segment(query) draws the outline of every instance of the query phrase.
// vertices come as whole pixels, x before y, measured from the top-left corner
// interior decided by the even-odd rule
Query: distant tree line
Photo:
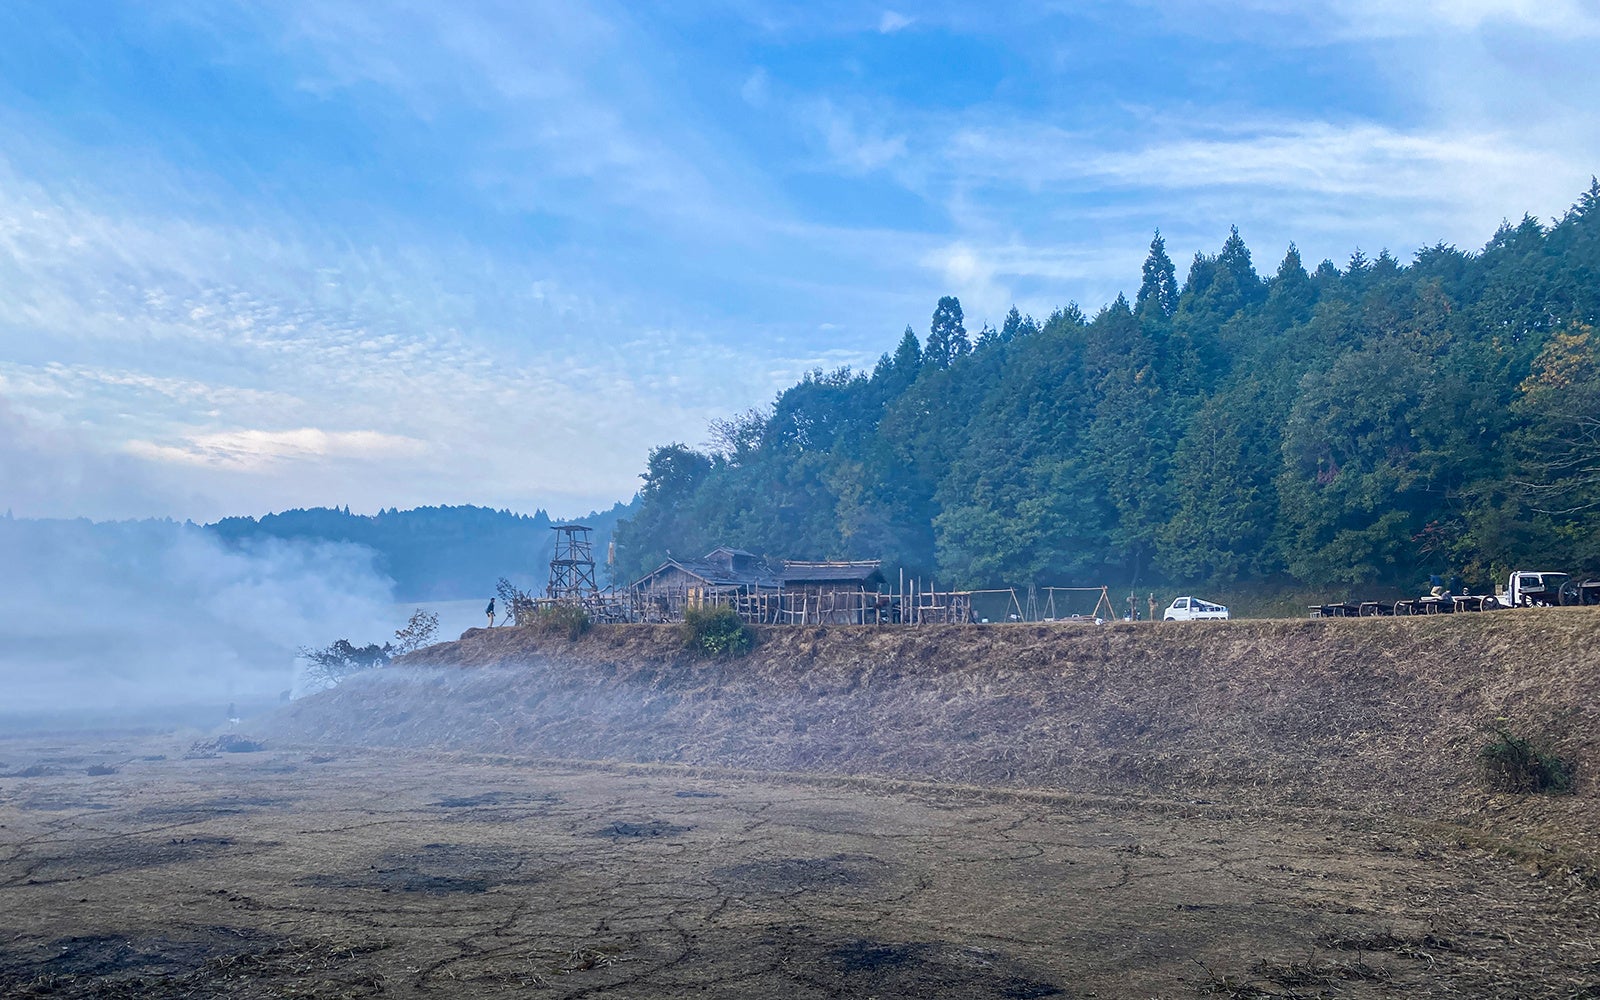
[[[373,515],[352,514],[348,507],[294,509],[261,517],[229,517],[206,527],[227,542],[235,544],[262,538],[347,542],[364,546],[376,552],[376,568],[394,579],[397,602],[459,599],[493,594],[497,579],[505,577],[530,590],[543,593],[554,544],[553,521],[543,509],[529,515],[469,505],[382,510]],[[607,549],[617,520],[628,508],[620,503],[605,511],[592,513],[579,521],[593,527],[598,578],[605,578]]]
[[[622,576],[641,575],[670,553],[694,557],[721,543],[796,558],[874,558],[953,586],[1087,583],[1223,583],[1277,578],[1317,585],[1412,582],[1445,569],[1482,582],[1514,565],[1600,570],[1600,186],[1593,182],[1569,212],[1549,226],[1532,217],[1503,225],[1477,253],[1438,243],[1405,264],[1386,252],[1306,269],[1294,245],[1265,277],[1235,229],[1216,254],[1196,254],[1182,284],[1157,232],[1133,302],[1122,295],[1090,317],[1072,303],[1039,323],[1013,309],[1000,327],[969,337],[958,300],[940,299],[925,339],[909,329],[871,371],[812,372],[767,407],[714,423],[708,448],[670,444],[651,451],[637,510],[617,527]]]

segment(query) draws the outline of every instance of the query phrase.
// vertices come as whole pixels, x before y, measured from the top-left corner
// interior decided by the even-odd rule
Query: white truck
[[[1505,589],[1497,591],[1496,599],[1504,607],[1563,606],[1600,603],[1600,579],[1574,580],[1569,573],[1547,571],[1515,571],[1510,574]]]
[[[1163,614],[1163,621],[1222,620],[1227,620],[1230,614],[1227,607],[1211,603],[1192,596],[1183,596],[1175,599]]]

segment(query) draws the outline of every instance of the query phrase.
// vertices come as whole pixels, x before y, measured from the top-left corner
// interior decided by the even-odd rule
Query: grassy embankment
[[[1586,871],[1600,858],[1595,770],[1600,753],[1600,609],[1551,609],[1427,618],[1150,623],[765,629],[746,658],[706,658],[686,652],[673,629],[653,626],[597,627],[577,640],[520,629],[475,630],[291,707],[277,721],[280,736],[301,740],[463,749],[524,755],[848,775],[863,774],[1243,810],[1308,808],[1401,813],[1489,834]],[[1476,757],[1499,727],[1577,765],[1576,793],[1562,796],[1496,794],[1484,785]]]

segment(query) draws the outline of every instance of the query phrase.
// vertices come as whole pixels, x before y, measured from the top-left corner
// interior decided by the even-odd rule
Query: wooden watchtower
[[[556,543],[551,561],[547,598],[559,601],[585,601],[595,597],[599,590],[596,581],[590,527],[578,524],[564,524],[551,527],[556,533]]]

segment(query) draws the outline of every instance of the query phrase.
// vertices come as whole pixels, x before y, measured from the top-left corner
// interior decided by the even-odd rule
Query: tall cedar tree
[[[1150,245],[1149,253],[1143,265],[1143,278],[1136,300],[1136,313],[1143,320],[1164,321],[1171,318],[1177,308],[1180,291],[1177,280],[1175,266],[1167,253],[1164,239],[1157,229]]]

